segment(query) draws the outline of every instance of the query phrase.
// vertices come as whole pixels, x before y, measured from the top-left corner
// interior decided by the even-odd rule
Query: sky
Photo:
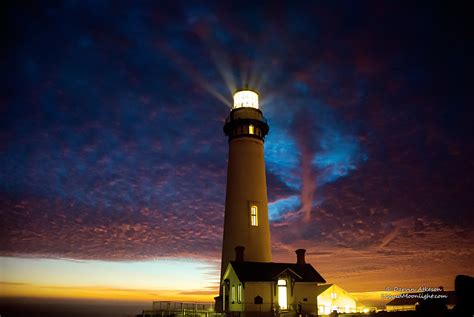
[[[306,248],[307,258],[328,282],[337,284],[350,292],[371,294],[393,287],[443,286],[452,290],[456,274],[474,275],[473,117],[472,102],[473,42],[468,31],[468,10],[461,4],[364,1],[300,2],[211,1],[203,3],[191,1],[46,1],[6,3],[7,34],[2,51],[2,90],[0,96],[0,288],[6,297],[172,300],[210,301],[217,295],[223,227],[228,143],[222,128],[236,90],[246,85],[259,91],[262,109],[271,129],[264,142],[273,260],[295,262],[294,249]]]

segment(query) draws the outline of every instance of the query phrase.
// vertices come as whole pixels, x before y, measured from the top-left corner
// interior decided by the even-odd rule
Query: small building
[[[304,255],[305,250],[301,249],[297,250],[297,263],[251,262],[243,261],[243,247],[236,247],[236,261],[230,261],[222,279],[222,292],[224,300],[223,307],[223,312],[240,314],[244,312],[246,316],[258,315],[260,316],[277,314],[296,315],[296,313],[317,315],[317,298],[316,287],[321,283],[325,283],[323,277],[315,270],[311,264],[305,263]]]
[[[367,312],[368,310],[365,306],[358,302],[356,298],[355,298],[342,288],[335,284],[326,284],[317,286],[316,292],[317,296],[318,310],[319,315],[328,315],[334,311],[336,311],[339,313],[346,313]]]
[[[400,298],[395,298],[388,303],[386,305],[386,310],[389,311],[415,311],[420,304],[420,299],[416,298],[408,298],[402,297]]]

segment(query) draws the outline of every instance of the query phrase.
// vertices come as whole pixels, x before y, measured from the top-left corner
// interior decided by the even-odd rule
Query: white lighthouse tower
[[[225,209],[224,231],[219,296],[215,297],[216,303],[216,311],[233,314],[250,313],[245,316],[275,316],[278,312],[295,314],[295,312],[317,316],[318,308],[316,289],[317,285],[326,281],[305,259],[305,249],[296,249],[297,258],[295,263],[272,263],[267,191],[264,157],[264,138],[268,133],[269,127],[259,107],[259,97],[256,92],[249,90],[240,90],[235,93],[233,106],[224,126],[224,131],[229,140],[228,166]]]
[[[268,133],[269,127],[259,107],[259,97],[256,92],[249,90],[239,90],[234,95],[233,106],[224,126],[224,131],[229,140],[228,166],[225,209],[224,233],[222,254],[221,277],[224,273],[229,262],[235,259],[235,247],[245,247],[245,260],[256,262],[272,262],[270,232],[268,214],[268,205],[264,155],[264,138]]]

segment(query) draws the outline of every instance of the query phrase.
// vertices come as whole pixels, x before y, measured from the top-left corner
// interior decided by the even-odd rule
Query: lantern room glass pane
[[[233,109],[245,107],[258,109],[259,107],[259,101],[258,94],[253,91],[247,90],[243,90],[235,93],[233,97],[234,97],[234,100]]]

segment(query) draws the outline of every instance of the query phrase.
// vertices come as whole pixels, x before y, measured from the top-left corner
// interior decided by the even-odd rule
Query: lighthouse
[[[264,158],[264,140],[270,128],[259,106],[259,95],[253,90],[241,90],[234,93],[232,109],[224,124],[224,132],[229,142],[227,181],[225,206],[224,231],[219,296],[215,297],[215,311],[229,313],[233,315],[249,312],[256,316],[273,316],[278,312],[285,313],[298,311],[304,315],[318,316],[316,287],[325,281],[312,265],[306,262],[304,249],[296,250],[296,262],[292,263],[272,262],[266,178]]]
[[[222,277],[230,261],[234,260],[236,256],[236,250],[240,250],[240,256],[247,261],[258,262],[272,262],[270,231],[268,213],[268,203],[264,156],[264,139],[270,129],[259,107],[259,95],[253,90],[240,90],[233,95],[233,105],[229,115],[225,121],[224,132],[228,139],[229,147],[225,209],[224,232],[222,254],[221,273]]]

